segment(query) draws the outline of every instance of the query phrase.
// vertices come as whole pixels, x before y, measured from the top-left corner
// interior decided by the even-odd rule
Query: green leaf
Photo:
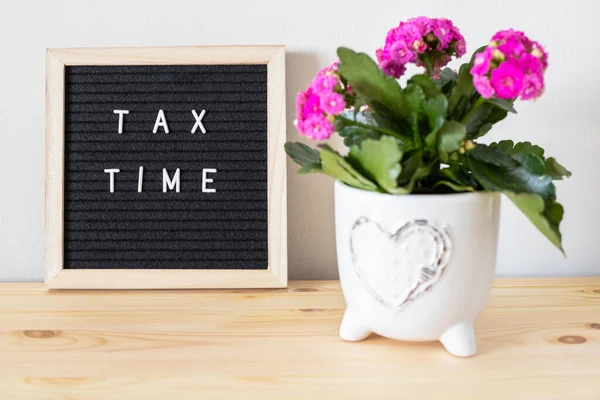
[[[314,172],[320,171],[320,167],[321,163],[320,158],[320,152],[302,143],[296,142],[287,142],[284,146],[285,151],[292,160],[303,167],[297,172],[301,173]],[[306,165],[311,167],[305,169]]]
[[[474,150],[480,147],[486,146],[479,143],[476,148],[467,153],[468,164],[476,180],[488,191],[509,191],[517,193],[535,193],[541,196],[545,199],[552,200],[555,198],[555,189],[550,176],[540,175],[526,168],[529,166],[514,162],[512,167],[498,165],[497,159],[493,160],[497,163],[495,164],[483,161],[479,158],[473,157]]]
[[[556,202],[551,202],[553,203],[550,203],[545,212],[546,216],[551,220],[555,221],[561,221],[563,217],[564,213],[564,209],[562,205]],[[558,222],[557,222],[557,226],[558,226]]]
[[[409,85],[404,91],[406,102],[410,111],[408,115],[409,120],[419,113],[421,108],[421,104],[426,100],[426,96],[424,90],[421,86],[417,85]]]
[[[347,110],[342,113],[346,113],[347,112],[352,114],[356,117],[357,114],[361,112],[360,110],[362,106],[366,104],[366,99],[359,95],[355,95],[355,100],[353,106],[353,110]]]
[[[344,130],[345,128],[352,127],[359,127],[364,129],[361,133],[368,133],[364,130],[373,131],[370,136],[377,137],[381,134],[391,136],[402,142],[405,145],[410,144],[411,140],[402,134],[393,126],[391,128],[379,126],[379,119],[376,119],[376,115],[369,113],[359,113],[352,116],[352,119],[348,119],[345,114],[342,114],[335,116],[334,123],[334,129],[342,134],[342,136],[346,136]],[[382,123],[387,123],[389,126],[389,120],[383,119]],[[360,132],[355,130],[350,132],[355,134]],[[365,122],[358,121],[360,120]]]
[[[425,95],[426,99],[429,99],[440,95],[440,90],[433,79],[425,75],[419,74],[420,75],[415,75],[408,80],[408,85],[417,85],[421,87]]]
[[[501,167],[514,167],[517,165],[516,161],[499,149],[499,148],[482,144],[477,144],[475,148],[469,151],[469,156],[479,161],[489,164]]]
[[[539,146],[531,144],[531,143],[527,141],[525,142],[519,142],[515,144],[511,152],[511,153],[515,154],[516,153],[531,153],[535,154],[540,157],[544,157],[544,149]]]
[[[483,103],[471,114],[465,123],[467,132],[467,139],[476,139],[486,134],[491,129],[493,125],[506,117],[508,113],[507,112],[492,105],[491,104]]]
[[[428,176],[425,180],[425,185],[434,189],[439,189],[435,191],[445,193],[451,191],[457,192],[472,191],[477,191],[479,186],[470,174],[459,164],[451,164],[447,167],[442,168]]]
[[[504,192],[552,243],[562,251],[559,224],[562,218],[562,207],[555,200],[555,189],[550,176],[539,174],[540,170],[537,162],[531,162],[535,158],[542,159],[534,153],[519,153],[515,155],[528,157],[528,159],[523,159],[514,167],[504,167],[484,162],[472,156],[473,151],[469,151],[464,163],[469,167],[477,181],[488,191]],[[494,148],[499,151],[498,147]]]
[[[438,150],[441,161],[447,163],[449,159],[449,154],[458,150],[461,141],[465,140],[466,133],[465,126],[457,121],[447,121],[442,127],[439,132],[438,143]]]
[[[559,203],[553,202],[545,202],[543,198],[537,194],[504,192],[504,193],[527,217],[546,238],[565,255],[561,242],[561,234],[559,230],[559,225],[563,216],[563,208]]]
[[[565,177],[569,177],[572,175],[570,171],[556,161],[556,159],[552,157],[545,160],[546,164],[546,172],[551,176],[553,180],[561,180]]]
[[[322,172],[353,187],[365,190],[377,191],[377,186],[358,172],[340,155],[327,145],[321,145],[322,149],[320,153],[320,157],[322,168]]]
[[[422,150],[415,150],[404,154],[401,163],[401,173],[398,179],[398,184],[401,186],[407,185],[411,180],[419,168],[423,166],[422,154]]]
[[[401,188],[398,188],[397,180],[400,174],[401,170],[400,160],[402,159],[402,152],[396,140],[388,136],[384,136],[379,140],[368,139],[362,142],[360,146],[354,146],[350,149],[349,160],[356,168],[360,170],[371,180],[375,182],[384,190],[389,193],[398,194],[404,194],[409,192]]]
[[[514,100],[510,100],[495,98],[491,98],[486,100],[486,102],[496,106],[497,107],[503,110],[508,112],[515,113],[516,115],[517,111],[514,109],[513,104]]]
[[[463,96],[459,101],[455,109],[454,109],[452,114],[449,113],[449,117],[450,117],[455,120],[460,120],[462,119],[458,117],[465,114],[470,104],[470,100],[468,96]]]
[[[458,75],[455,71],[450,68],[444,68],[440,73],[438,79],[436,79],[436,82],[439,82],[439,86],[443,88],[444,87],[450,82],[454,82],[458,80]]]
[[[465,191],[473,192],[477,191],[473,188],[474,187],[457,184],[456,183],[444,180],[441,180],[436,182],[433,186],[435,188],[441,186],[446,186],[452,189],[453,191],[458,192],[467,192]]]
[[[339,72],[348,82],[358,94],[362,96],[367,100],[370,106],[374,101],[386,107],[394,113],[406,119],[408,119],[412,113],[416,111],[404,94],[398,82],[392,77],[387,76],[367,54],[361,53],[357,53],[348,48],[340,47],[337,52],[340,59],[340,63],[338,67]]]
[[[477,187],[477,183],[470,174],[465,171],[463,167],[457,164],[453,164],[449,166],[450,167],[439,169],[438,174],[447,179],[459,185],[474,187]]]
[[[561,180],[562,178],[571,176],[571,172],[557,162],[554,158],[550,157],[546,159],[544,157],[544,149],[527,141],[514,144],[511,140],[504,140],[497,143],[491,143],[489,147],[496,147],[505,153],[510,155],[516,160],[522,163],[532,163],[530,168],[536,167],[538,171],[542,171],[554,180]]]
[[[485,123],[481,125],[481,127],[473,134],[467,134],[467,138],[471,139],[475,139],[485,135],[486,134],[490,131],[494,124],[490,123]]]
[[[470,75],[471,63],[467,64],[463,64],[460,68],[457,82],[451,93],[448,103],[448,113],[456,120],[460,119],[470,100],[475,90],[473,85],[471,73]]]
[[[435,161],[428,164],[424,163],[423,158],[423,150],[415,150],[417,151],[412,151],[404,156],[401,165],[401,173],[398,179],[399,186],[409,193],[413,191],[416,183],[424,179],[430,175]]]
[[[537,175],[544,175],[546,172],[546,167],[544,159],[533,153],[517,153],[512,155],[512,159],[516,161],[527,169],[533,173]]]
[[[529,154],[533,154],[537,156],[543,160],[544,153],[544,149],[527,141],[525,142],[519,142],[515,144],[512,140],[503,140],[499,142],[494,142],[489,145],[489,147],[496,148],[504,153],[512,156],[519,155]]]
[[[396,132],[398,137],[402,137],[404,142],[408,143],[412,142],[412,129],[408,121],[394,114],[390,109],[376,101],[371,101],[369,105],[373,112],[372,116],[377,125],[378,126],[390,131]]]
[[[314,172],[322,172],[322,167],[320,162],[316,163],[313,163],[307,164],[298,169],[297,173],[300,175],[306,174]]]
[[[430,133],[425,138],[425,144],[429,147],[434,147],[437,140],[437,134],[439,129],[444,125],[447,108],[447,98],[442,93],[425,102],[423,106],[423,112],[427,118],[430,130]]]
[[[412,143],[415,148],[422,148],[422,139],[419,127],[419,115],[421,106],[425,101],[425,95],[423,90],[421,86],[415,85],[411,85],[406,88],[405,92],[406,98],[410,108],[414,110],[410,115],[408,119],[412,133]]]
[[[360,144],[364,140],[371,138],[379,138],[380,134],[370,129],[359,126],[345,126],[337,131],[340,136],[344,139],[344,144],[349,147]]]
[[[469,117],[465,122],[467,134],[472,136],[477,133],[478,133],[481,127],[485,122],[487,118],[490,114],[494,108],[494,107],[488,104],[482,103],[478,108],[473,111]]]
[[[503,141],[495,142],[494,142],[488,145],[491,147],[496,147],[503,152],[508,154],[512,153],[514,145],[514,142],[511,140],[501,140]]]

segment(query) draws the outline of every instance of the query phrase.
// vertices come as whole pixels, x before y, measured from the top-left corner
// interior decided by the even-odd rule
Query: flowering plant
[[[287,142],[285,146],[287,154],[300,166],[299,173],[321,172],[359,189],[400,195],[414,193],[420,194],[489,191],[504,193],[558,249],[562,250],[559,226],[563,216],[563,207],[557,203],[553,181],[572,175],[552,157],[546,157],[542,148],[529,142],[514,143],[508,139],[486,145],[475,142],[510,113],[516,113],[513,105],[516,99],[526,100],[538,98],[544,90],[544,74],[549,62],[545,48],[522,33],[511,29],[495,33],[488,45],[478,49],[469,62],[461,66],[458,73],[444,66],[454,57],[460,57],[466,53],[465,39],[450,20],[419,17],[402,23],[388,32],[384,46],[376,51],[377,63],[366,54],[340,47],[337,52],[339,61],[320,71],[307,89],[298,94],[296,127],[301,134],[320,141],[327,139],[336,131],[350,151],[343,156],[325,143],[314,149],[302,143]],[[423,74],[412,75],[403,86],[398,80],[411,62],[424,68]]]

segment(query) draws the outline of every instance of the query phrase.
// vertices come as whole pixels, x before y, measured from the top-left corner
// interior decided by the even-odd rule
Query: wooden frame
[[[262,288],[287,287],[287,210],[286,161],[283,146],[286,139],[285,98],[285,46],[204,46],[196,47],[99,48],[61,49],[48,49],[46,53],[46,177],[45,200],[45,279],[47,287],[53,289],[146,289],[169,288]],[[64,108],[65,66],[76,65],[208,65],[213,64],[267,64],[267,97],[268,131],[267,149],[268,177],[267,182],[268,202],[268,270],[192,270],[130,269],[63,269],[64,245]]]

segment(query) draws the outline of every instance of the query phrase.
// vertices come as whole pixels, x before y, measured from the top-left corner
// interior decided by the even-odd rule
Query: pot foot
[[[371,331],[365,328],[360,318],[349,309],[346,309],[340,328],[340,332],[339,334],[342,339],[346,341],[359,341],[364,339],[370,335]]]
[[[470,357],[476,355],[476,344],[474,330],[472,322],[462,322],[454,325],[443,333],[439,340],[448,352],[453,355],[459,357]]]

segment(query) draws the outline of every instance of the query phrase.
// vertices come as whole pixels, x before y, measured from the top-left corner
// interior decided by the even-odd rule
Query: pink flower
[[[308,97],[309,92],[313,92],[309,89],[306,91],[301,91],[297,93],[296,102],[296,115],[299,117],[303,115],[303,112],[304,106]]]
[[[453,26],[452,22],[446,19],[438,19],[434,20],[433,27],[433,33],[439,42],[438,46],[438,50],[442,51],[447,48],[451,41],[455,39],[454,34],[455,27]]]
[[[523,86],[523,81],[524,75],[522,70],[516,66],[508,62],[504,62],[491,72],[491,84],[495,91],[498,98],[505,99],[514,99],[518,97]]]
[[[470,71],[472,75],[484,75],[488,73],[490,68],[490,62],[492,58],[492,49],[488,48],[481,52],[476,54],[471,71]]]
[[[450,20],[446,19],[429,18],[423,16],[400,22],[398,26],[390,30],[386,37],[384,46],[376,52],[379,64],[386,74],[398,78],[406,71],[405,64],[414,63],[419,66],[425,66],[424,59],[431,59],[434,69],[434,74],[454,57],[460,57],[466,53],[466,43],[464,38]]]
[[[531,49],[531,54],[537,58],[540,59],[544,67],[544,69],[547,68],[548,64],[548,55],[547,53],[541,45],[536,41],[531,41],[532,51]]]
[[[511,28],[510,29],[497,32],[490,40],[498,42],[503,42],[513,38],[524,44],[526,47],[530,47],[531,43],[530,41],[522,31],[516,31]]]
[[[304,121],[302,129],[300,133],[306,136],[310,137],[315,140],[325,140],[329,138],[332,134],[334,129],[332,123],[327,120],[324,115],[314,115]]]
[[[316,77],[313,81],[310,87],[312,88],[314,92],[319,94],[324,93],[331,93],[336,85],[339,83],[339,80],[335,77],[324,74]]]
[[[515,61],[516,65],[517,65],[526,73],[543,74],[544,68],[542,61],[530,54],[525,53]]]
[[[492,97],[495,93],[494,89],[492,86],[488,77],[483,75],[477,75],[473,77],[473,82],[476,89],[480,94],[484,98],[488,99]]]
[[[301,134],[317,140],[323,140],[330,137],[334,129],[332,124],[333,116],[343,112],[346,107],[344,92],[351,93],[351,87],[343,85],[337,72],[337,66],[337,62],[323,69],[317,74],[313,81],[307,89],[298,93],[296,100],[296,119],[293,123]]]
[[[389,52],[389,51],[390,50],[381,48],[376,50],[376,56],[377,60],[381,63],[385,61],[389,61],[391,58]]]
[[[523,100],[538,98],[544,91],[544,75],[548,57],[542,46],[537,42],[531,40],[522,32],[509,29],[495,33],[485,50],[476,55],[470,72],[473,77],[473,84],[482,97],[487,98],[494,96],[504,99],[515,99],[519,97]]]
[[[386,75],[395,77],[396,78],[400,78],[404,73],[406,69],[406,67],[402,64],[394,60],[390,60],[388,61],[384,61],[384,62],[380,64],[380,66]]]
[[[322,114],[322,110],[320,106],[321,102],[320,97],[316,94],[310,94],[307,98],[302,109],[302,119],[306,119],[314,115]]]
[[[330,65],[321,69],[317,74],[316,76],[328,75],[331,76],[337,76],[339,61],[336,61]]]
[[[346,105],[345,104],[344,97],[338,93],[332,92],[321,97],[321,106],[325,113],[332,115],[336,115],[344,111]]]
[[[434,30],[436,26],[436,20],[423,16],[418,16],[420,17],[415,17],[408,20],[407,23],[410,23],[413,29],[418,31],[418,35],[422,37],[426,35]]]
[[[543,75],[531,73],[525,76],[523,82],[523,87],[521,95],[521,100],[526,100],[538,98],[543,93],[544,87]]]
[[[389,51],[392,54],[395,61],[401,64],[405,64],[416,61],[416,56],[407,45],[404,41],[399,41],[394,43],[390,46]],[[388,57],[393,58],[389,56],[389,54]]]
[[[458,58],[462,57],[465,53],[466,54],[467,49],[466,46],[466,42],[463,37],[462,39],[458,39],[455,44],[455,56]]]
[[[505,56],[511,57],[515,57],[520,55],[526,50],[522,42],[518,39],[513,37],[508,39],[497,47]]]
[[[447,55],[448,54],[444,54],[434,60],[434,70],[437,70],[438,73],[441,72],[441,68],[448,64],[451,60],[451,56]]]

